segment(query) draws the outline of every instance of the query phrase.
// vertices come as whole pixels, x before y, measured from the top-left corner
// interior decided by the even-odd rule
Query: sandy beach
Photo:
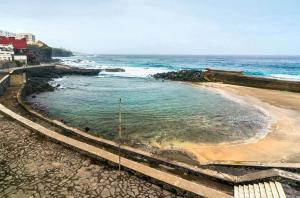
[[[271,119],[269,128],[265,136],[253,141],[240,143],[205,144],[183,143],[179,143],[181,148],[182,149],[194,155],[200,163],[205,163],[213,161],[242,161],[279,162],[285,162],[296,163],[300,162],[300,94],[296,93],[263,89],[217,83],[194,83],[193,86],[208,89],[216,92],[224,96],[239,102],[245,102],[249,104],[254,105],[267,113]],[[175,144],[178,145],[177,141]]]

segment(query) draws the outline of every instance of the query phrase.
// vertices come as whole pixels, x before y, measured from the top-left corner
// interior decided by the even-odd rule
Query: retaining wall
[[[251,181],[259,179],[268,179],[272,177],[279,177],[284,178],[288,180],[299,180],[298,176],[292,177],[286,177],[285,173],[283,174],[279,173],[277,169],[268,169],[267,174],[263,169],[270,168],[283,168],[291,170],[296,169],[300,166],[300,164],[272,164],[274,163],[266,164],[256,164],[246,162],[239,165],[246,167],[251,166],[255,166],[256,168],[261,170],[249,175],[241,176],[236,176],[228,174],[223,173],[221,174],[216,171],[203,168],[165,159],[142,150],[133,148],[129,146],[123,145],[121,147],[115,142],[91,135],[76,128],[71,127],[59,121],[51,119],[37,112],[23,102],[23,100],[26,96],[26,86],[22,86],[17,95],[17,99],[21,107],[22,107],[29,113],[33,116],[37,117],[47,122],[52,125],[57,127],[63,130],[66,134],[70,134],[79,137],[81,141],[84,141],[93,144],[99,145],[112,150],[116,151],[120,149],[122,155],[126,158],[138,161],[145,162],[154,166],[164,165],[173,169],[178,173],[184,175],[191,175],[205,177],[211,180],[216,180],[219,182],[223,182],[232,184],[237,183],[242,183]],[[226,163],[221,165],[226,166]],[[230,167],[233,165],[227,165]]]

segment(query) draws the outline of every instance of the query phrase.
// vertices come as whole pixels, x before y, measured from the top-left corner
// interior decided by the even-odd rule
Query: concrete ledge
[[[206,197],[213,197],[226,198],[233,197],[229,195],[208,187],[189,181],[168,173],[160,171],[155,169],[128,159],[122,157],[121,161],[121,165],[126,168],[132,170],[141,174],[169,185],[182,190],[199,196]],[[101,149],[79,141],[65,136],[50,130],[23,117],[6,108],[6,107],[0,104],[0,112],[13,119],[30,129],[40,134],[49,138],[54,141],[61,143],[66,146],[68,146],[99,159],[106,160],[115,164],[119,164],[119,156],[109,152]]]
[[[246,183],[252,181],[263,180],[271,178],[276,178],[278,177],[294,181],[299,183],[300,181],[300,175],[298,174],[282,170],[276,169],[267,169],[269,170],[264,170],[239,176],[236,177],[236,182],[234,183]]]
[[[281,80],[269,78],[257,77],[244,75],[242,72],[236,72],[220,70],[207,69],[207,70],[204,75],[207,80],[213,82],[221,82],[229,84],[245,86],[250,87],[262,88],[265,89],[278,90],[294,92],[300,92],[300,82],[294,81]]]
[[[206,164],[206,165],[210,165],[227,166],[234,166],[239,167],[237,166],[254,167],[271,168],[277,168],[294,169],[300,169],[300,163],[270,163],[266,162],[250,161],[214,161]]]

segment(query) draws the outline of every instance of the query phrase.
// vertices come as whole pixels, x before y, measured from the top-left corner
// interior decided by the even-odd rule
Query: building
[[[0,36],[11,37],[15,37],[18,35],[16,34],[11,32],[0,30]]]
[[[0,61],[12,61],[14,57],[14,53],[13,46],[12,44],[6,45],[0,44]]]
[[[18,61],[22,62],[26,62],[27,60],[26,50],[27,48],[27,43],[25,38],[19,39],[14,38],[16,37],[10,37],[0,36],[0,45],[2,45],[4,49],[5,45],[8,48],[12,46],[13,48],[13,54],[9,55],[11,56],[11,59],[8,59],[8,56],[6,52],[4,54],[4,51],[2,52],[3,56],[6,56],[6,61],[18,60]]]
[[[35,35],[34,35],[30,33],[21,33],[17,35],[17,38],[20,39],[25,38],[27,42],[27,44],[31,44],[29,45],[35,44],[36,40],[35,42]]]

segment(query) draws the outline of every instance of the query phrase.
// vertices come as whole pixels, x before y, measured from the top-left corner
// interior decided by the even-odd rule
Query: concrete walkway
[[[33,65],[29,65],[25,68],[32,68],[45,67],[50,66],[54,66],[58,63],[45,63],[47,64]],[[0,69],[0,73],[7,73],[14,70],[20,70],[24,69],[23,65],[22,67],[15,67],[3,69]]]
[[[192,192],[196,195],[207,197],[231,197],[231,196],[221,192],[213,189],[181,178],[171,174],[160,171],[155,169],[133,161],[126,159],[122,158],[121,163],[123,167],[133,170],[141,174],[170,185],[188,192]],[[11,111],[4,106],[0,104],[0,111],[4,114],[14,119],[23,125],[55,141],[59,142],[76,149],[89,155],[99,159],[103,159],[116,164],[119,162],[119,157],[116,155],[96,147],[90,145],[67,137],[45,128],[17,114]]]
[[[5,117],[0,114],[0,198],[13,197],[18,197],[22,198],[31,197],[108,197],[112,198],[119,197],[166,197],[168,198],[179,197],[171,192],[164,190],[160,187],[125,171],[120,172],[115,168],[99,161],[94,161],[90,158],[73,151],[61,145],[56,144],[43,138],[33,131],[29,130],[12,120]]]

